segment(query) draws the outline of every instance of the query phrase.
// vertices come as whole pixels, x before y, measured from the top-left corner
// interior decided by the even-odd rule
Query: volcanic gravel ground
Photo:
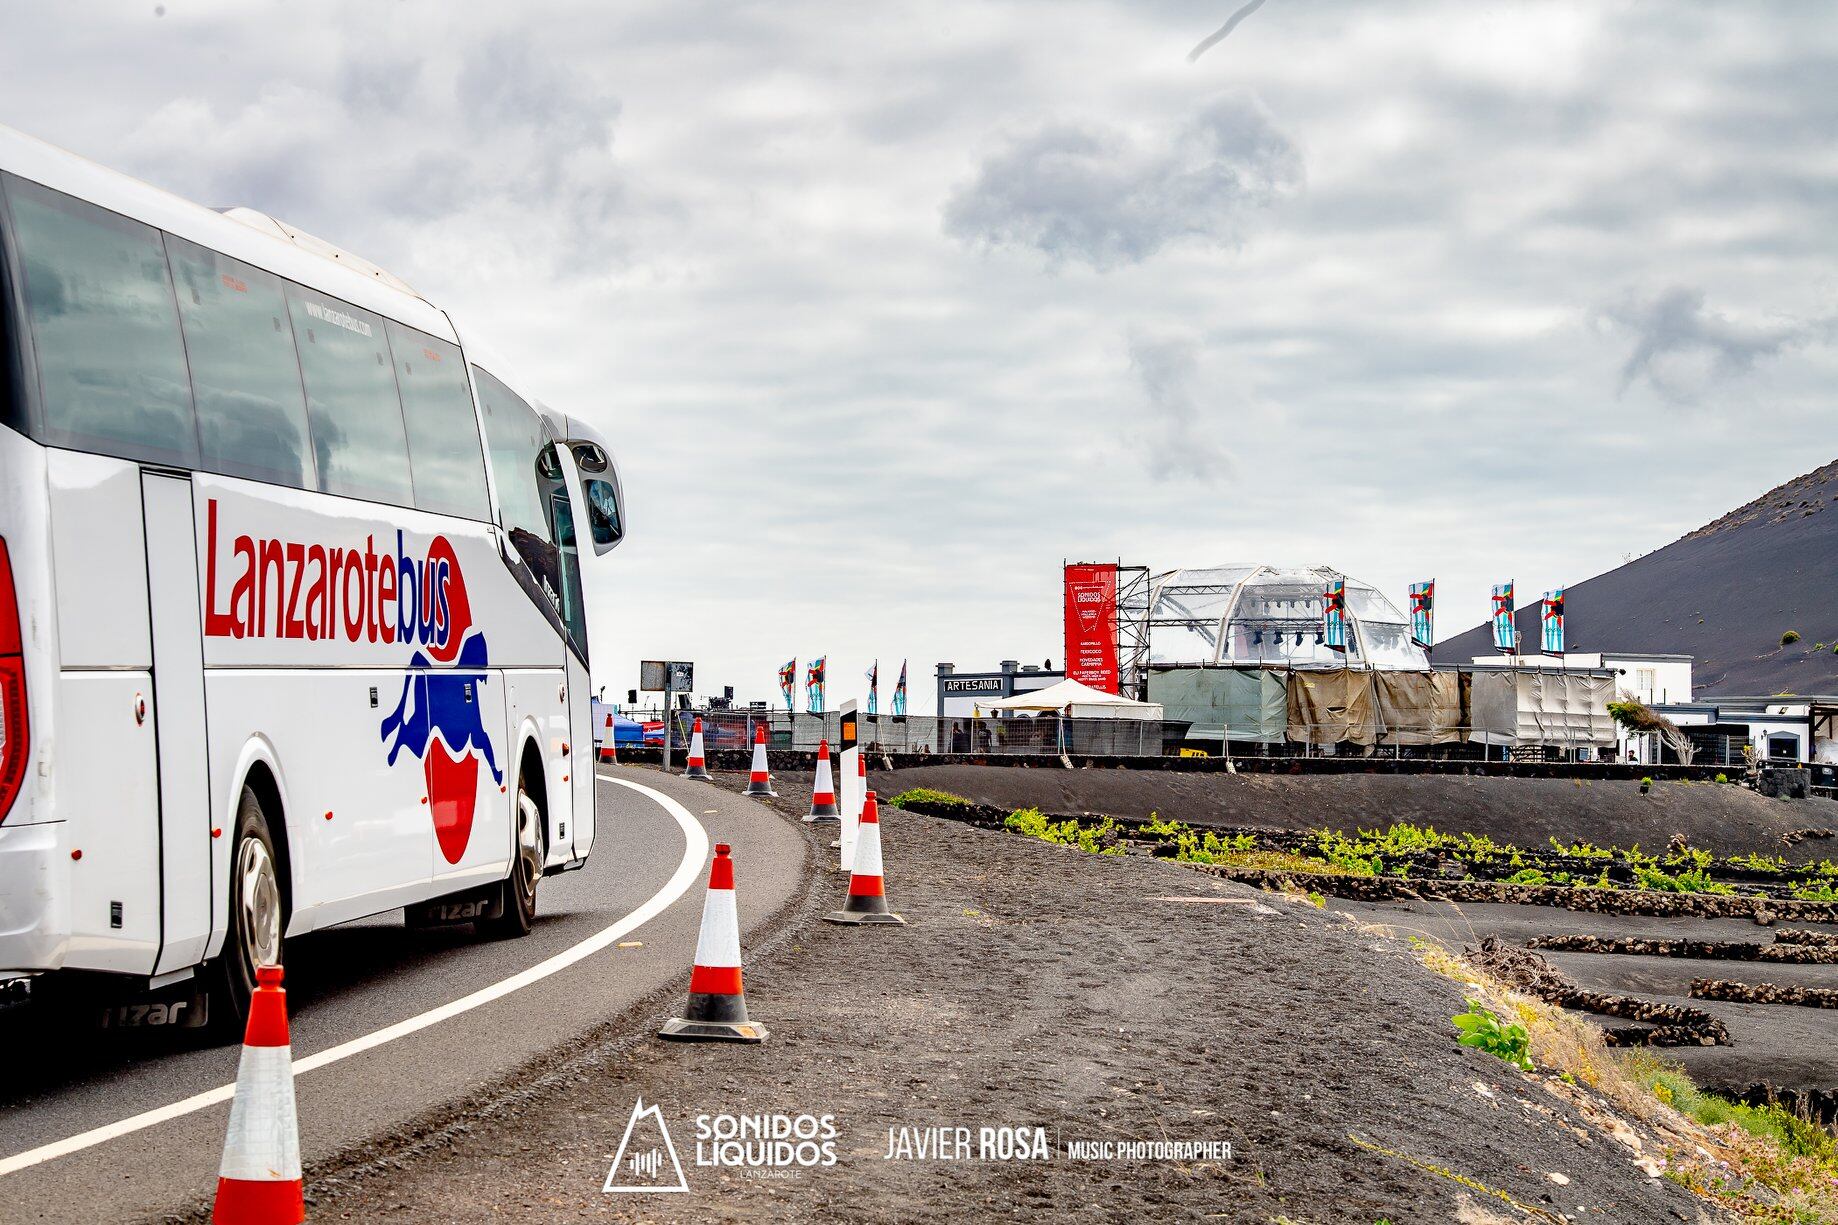
[[[1791,1006],[1744,1004],[1690,998],[1690,981],[1703,978],[1812,987],[1838,987],[1838,965],[1771,963],[1541,950],[1540,954],[1580,986],[1701,1009],[1720,1019],[1730,1032],[1730,1046],[1671,1048],[1664,1055],[1682,1064],[1701,1084],[1739,1094],[1755,1086],[1769,1086],[1784,1093],[1838,1093],[1838,1011]],[[1736,919],[1703,920],[1590,914],[1527,906],[1446,903],[1429,901],[1375,904],[1331,899],[1329,907],[1406,935],[1427,935],[1458,951],[1490,935],[1522,947],[1533,937],[1560,933],[1768,943],[1775,929]],[[1803,925],[1820,931],[1838,930],[1830,925]]]
[[[1543,847],[1547,838],[1659,850],[1676,834],[1684,834],[1692,846],[1728,855],[1752,852],[1801,859],[1838,858],[1838,838],[1809,838],[1789,847],[1782,836],[1806,828],[1838,831],[1838,803],[1828,800],[1772,800],[1740,786],[1660,781],[1643,797],[1636,782],[1441,775],[1297,775],[1044,767],[937,765],[876,772],[873,783],[884,797],[915,787],[939,788],[978,802],[1013,808],[1031,806],[1053,813],[1097,813],[1142,819],[1157,811],[1163,818],[1197,824],[1352,830],[1408,822],[1450,832],[1474,832],[1525,847]],[[808,773],[799,780],[788,777],[780,790],[810,787]]]
[[[757,1220],[960,1221],[979,1218],[1337,1222],[1562,1219],[1639,1222],[1713,1219],[1680,1186],[1642,1174],[1631,1150],[1587,1123],[1539,1078],[1456,1044],[1448,1017],[1464,1008],[1458,987],[1422,969],[1402,942],[1363,931],[1331,913],[1145,858],[1107,858],[891,810],[884,825],[890,899],[909,927],[839,928],[818,919],[844,896],[842,877],[819,871],[801,908],[748,958],[749,1009],[773,1034],[763,1046],[665,1044],[647,1036],[683,1003],[676,992],[630,1019],[630,1037],[589,1049],[543,1085],[423,1136],[413,1154],[309,1180],[314,1220]],[[834,1167],[790,1171],[697,1167],[694,1116],[721,1112],[833,1113],[839,1133]],[[688,1195],[606,1195],[600,1185],[637,1098],[660,1105],[687,1173]],[[886,1160],[889,1127],[1043,1127],[1053,1154],[1046,1160],[980,1160],[974,1138],[969,1160]],[[1229,1140],[1230,1161],[1072,1161],[1068,1141]],[[1531,1218],[1454,1175],[1536,1208]]]

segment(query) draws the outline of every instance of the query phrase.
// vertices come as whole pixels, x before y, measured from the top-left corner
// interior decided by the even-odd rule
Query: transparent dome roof
[[[1150,599],[1151,658],[1154,663],[1264,664],[1300,667],[1336,667],[1351,663],[1386,669],[1427,669],[1427,653],[1412,641],[1408,617],[1379,590],[1328,567],[1283,567],[1243,564],[1171,571],[1154,577]],[[1346,653],[1330,650],[1323,641],[1324,590],[1333,580],[1345,580],[1349,644]]]

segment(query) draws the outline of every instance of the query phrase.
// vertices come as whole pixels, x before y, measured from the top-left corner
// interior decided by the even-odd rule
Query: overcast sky
[[[1523,597],[1609,569],[1832,457],[1838,368],[1838,20],[1825,5],[1268,1],[1192,63],[1187,54],[1240,8],[1236,0],[1042,0],[1036,3],[440,3],[433,0],[88,4],[0,0],[0,120],[209,205],[252,205],[391,268],[501,352],[538,397],[598,424],[616,442],[631,510],[631,540],[589,573],[595,680],[623,692],[642,657],[694,658],[702,688],[772,696],[780,662],[829,654],[833,705],[878,655],[886,694],[903,656],[912,658],[915,712],[930,709],[934,662],[1060,661],[1060,561],[1119,558],[1159,569],[1234,561],[1332,565],[1390,591],[1435,576],[1444,637],[1483,619],[1489,583],[1515,578]]]

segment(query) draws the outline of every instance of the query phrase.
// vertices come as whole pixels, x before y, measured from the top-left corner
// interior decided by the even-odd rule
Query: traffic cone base
[[[842,925],[905,925],[905,920],[899,915],[883,910],[879,912],[855,912],[844,909],[828,913],[824,917],[825,922]]]
[[[684,1016],[668,1020],[658,1033],[659,1038],[680,1041],[714,1041],[760,1043],[769,1036],[765,1027],[749,1019],[744,998],[732,861],[728,844],[716,845],[689,989],[688,1004]]]
[[[768,1030],[760,1024],[748,1021],[696,1021],[683,1018],[672,1018],[660,1030],[658,1034],[661,1039],[676,1041],[719,1041],[755,1044],[763,1042],[769,1035]]]

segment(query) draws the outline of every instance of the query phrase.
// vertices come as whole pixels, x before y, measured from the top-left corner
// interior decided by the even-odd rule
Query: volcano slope
[[[1698,695],[1838,694],[1838,657],[1830,647],[1838,638],[1838,605],[1830,596],[1838,584],[1838,464],[1837,460],[1786,483],[1656,551],[1565,589],[1571,651],[1683,653],[1695,656],[1694,683]],[[1483,624],[1436,645],[1437,659],[1462,662],[1493,652],[1490,629]],[[1538,642],[1537,602],[1515,614],[1522,642]],[[1799,634],[1798,642],[1781,643],[1789,629]]]

